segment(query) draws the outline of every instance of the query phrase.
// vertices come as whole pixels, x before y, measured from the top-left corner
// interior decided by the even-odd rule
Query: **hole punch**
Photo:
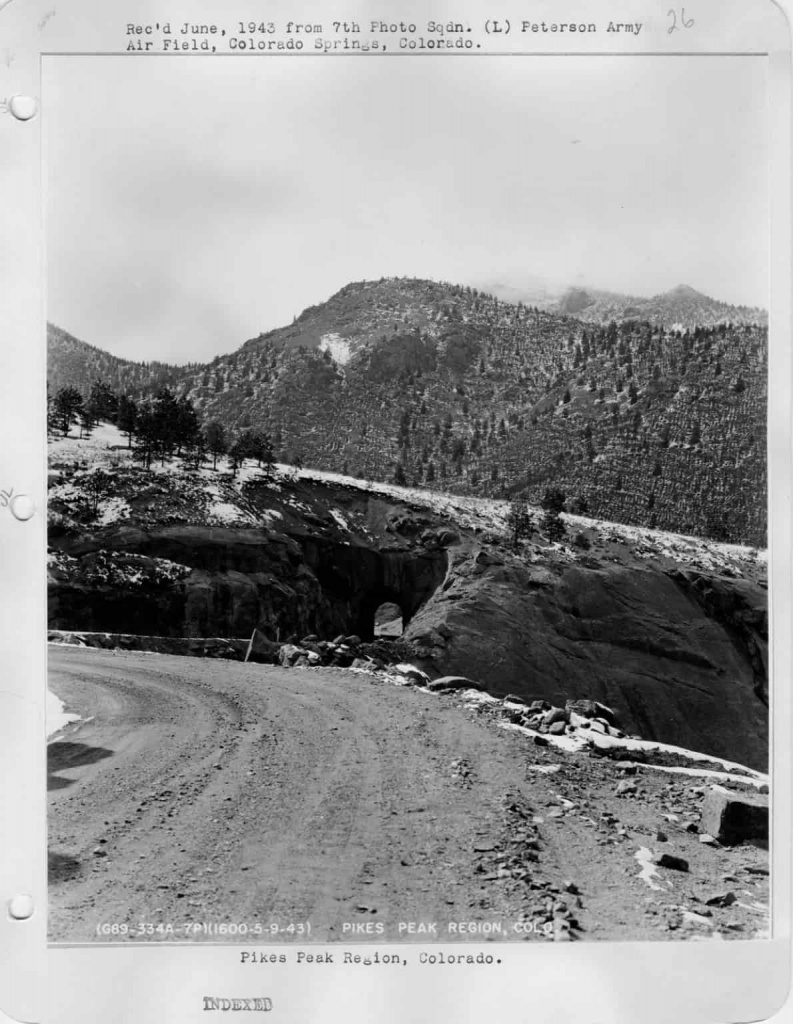
[[[38,101],[33,97],[16,95],[7,101],[7,107],[11,114],[18,120],[23,121],[27,121],[35,117],[38,111]]]
[[[35,512],[35,504],[28,495],[22,494],[12,498],[10,502],[10,509],[15,518],[20,521],[26,521],[32,518]]]
[[[15,920],[26,920],[33,916],[34,910],[34,904],[33,897],[29,894],[17,894],[8,900],[7,906],[10,917]]]

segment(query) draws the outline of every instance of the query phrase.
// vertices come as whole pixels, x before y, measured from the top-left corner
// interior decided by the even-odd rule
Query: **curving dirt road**
[[[633,832],[599,816],[604,805],[614,809],[612,765],[594,765],[529,743],[451,696],[440,696],[351,670],[282,668],[157,655],[50,647],[50,686],[84,720],[66,727],[49,745],[50,940],[55,942],[118,941],[406,941],[544,938],[548,933],[514,931],[514,923],[533,916],[543,901],[566,901],[584,937],[652,938],[659,916],[647,907],[659,896],[637,877],[636,845],[648,843],[659,809],[648,801],[669,781],[659,773],[647,773],[648,798],[630,808],[618,801],[619,817],[634,814]],[[692,877],[676,879],[669,900],[692,897],[696,857],[715,857],[691,836]],[[501,932],[465,932],[456,922],[503,923]],[[742,851],[741,865],[768,860],[762,850]],[[504,871],[506,857],[522,857],[528,871]],[[564,880],[573,878],[578,896],[564,894]],[[759,874],[746,876],[746,885],[768,882]],[[712,882],[712,864],[703,869],[706,885]],[[739,855],[723,853],[737,870]]]
[[[475,836],[496,837],[503,825],[497,797],[510,789],[518,755],[516,737],[488,729],[438,697],[347,671],[286,669],[161,656],[51,648],[50,683],[62,700],[90,719],[69,728],[49,747],[50,823],[50,935],[53,942],[95,939],[101,922],[170,922],[178,929],[187,921],[261,924],[311,923],[313,939],[352,937],[344,923],[384,922],[388,937],[396,937],[395,921],[441,921],[470,911]],[[477,761],[477,787],[466,786],[450,766],[463,749]],[[179,939],[219,937],[181,933]]]

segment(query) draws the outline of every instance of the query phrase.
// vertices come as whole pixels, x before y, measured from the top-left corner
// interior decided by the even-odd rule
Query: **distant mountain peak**
[[[679,284],[665,293],[667,296],[680,298],[685,297],[693,297],[706,298],[703,293],[686,284]]]

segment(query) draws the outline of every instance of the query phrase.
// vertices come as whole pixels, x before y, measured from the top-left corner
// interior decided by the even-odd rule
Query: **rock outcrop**
[[[387,600],[399,605],[407,622],[445,577],[446,551],[423,547],[389,551],[313,535],[296,538],[266,530],[180,525],[144,528],[124,526],[61,541],[61,550],[78,561],[81,569],[51,583],[49,602],[50,628],[179,636],[247,636],[257,627],[273,640],[313,633],[325,636],[354,632],[367,639],[373,636],[375,610]],[[109,549],[117,559],[130,553],[185,566],[183,578],[141,588],[139,581],[106,583],[90,573],[93,559]]]
[[[626,732],[736,760],[763,771],[767,768],[767,710],[761,681],[767,653],[761,618],[762,590],[747,583],[733,589],[731,580],[705,579],[690,571],[683,577],[656,569],[602,564],[596,569],[574,564],[522,564],[512,559],[482,558],[480,551],[458,549],[444,583],[414,618],[405,633],[422,657],[417,663],[431,674],[466,674],[484,682],[490,693],[545,700],[563,707],[567,699],[584,696],[613,708]]]

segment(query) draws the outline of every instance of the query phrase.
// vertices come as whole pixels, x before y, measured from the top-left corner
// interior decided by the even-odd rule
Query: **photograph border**
[[[136,1003],[121,1020],[194,1020],[201,1008],[199,993],[213,989],[236,996],[269,995],[282,1020],[324,1019],[368,1020],[375,1011],[420,1019],[472,1019],[500,1012],[543,1021],[559,1016],[554,998],[573,998],[564,979],[577,976],[589,991],[573,1012],[609,1013],[612,1020],[636,1020],[636,999],[648,1000],[646,1020],[688,1008],[691,1020],[728,1013],[735,1020],[776,1011],[787,996],[790,955],[791,720],[790,673],[791,546],[790,539],[791,465],[791,175],[790,2],[786,36],[778,34],[780,10],[770,2],[732,0],[720,6],[719,20],[751,7],[762,29],[749,21],[747,47],[763,35],[769,70],[771,241],[768,431],[771,664],[772,851],[773,939],[744,943],[581,943],[564,947],[532,946],[531,980],[537,991],[529,1007],[517,995],[526,986],[525,945],[504,947],[504,966],[496,977],[471,974],[450,984],[435,971],[408,970],[408,981],[351,970],[307,974],[291,964],[284,970],[256,974],[233,962],[233,947],[60,945],[47,948],[45,768],[41,751],[44,726],[46,596],[45,591],[46,426],[44,422],[46,290],[41,116],[23,122],[10,113],[0,119],[0,146],[9,153],[0,212],[0,236],[14,241],[4,269],[7,283],[0,309],[4,343],[0,420],[6,440],[1,485],[31,499],[35,513],[30,520],[0,508],[0,548],[6,579],[0,610],[5,673],[1,715],[0,796],[4,819],[14,823],[13,843],[0,854],[0,890],[9,912],[0,916],[0,1010],[15,1020],[93,1021],[119,998],[122,986],[136,993]],[[30,96],[46,108],[40,77],[42,57],[102,51],[97,40],[118,40],[126,12],[81,23],[72,9],[68,26],[59,12],[42,24],[46,12],[8,3],[0,9],[0,26],[10,31],[2,84],[6,96]],[[31,895],[34,914],[16,920],[8,901]],[[731,24],[721,36],[717,24],[712,35],[722,55],[737,29]],[[78,9],[96,15],[97,7],[88,0],[76,0]],[[390,3],[397,14],[410,4]],[[355,944],[356,954],[375,949]],[[56,51],[49,43],[57,26]],[[49,976],[50,1000],[43,998]],[[278,12],[291,8],[279,0]]]

